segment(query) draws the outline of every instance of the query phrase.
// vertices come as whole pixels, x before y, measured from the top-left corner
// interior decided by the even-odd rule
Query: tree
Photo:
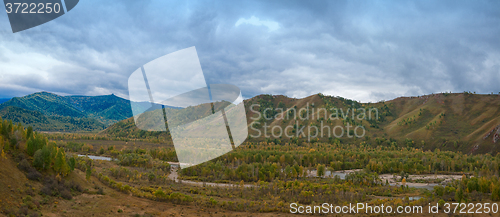
[[[30,137],[33,136],[33,130],[32,126],[28,126],[28,128],[26,132],[26,139],[32,138]]]
[[[76,161],[74,157],[71,157],[68,162],[68,164],[70,172],[72,172],[74,170],[76,163]]]
[[[320,177],[324,176],[325,174],[325,166],[321,164],[320,163],[317,167],[317,176]]]
[[[458,188],[455,193],[455,198],[454,198],[457,202],[461,202],[461,201],[463,197],[463,192],[461,188],[462,187],[458,187]]]
[[[43,169],[44,167],[43,151],[41,150],[37,150],[34,155],[33,166],[38,169]]]
[[[50,167],[52,161],[51,154],[51,147],[47,147],[47,146],[41,149],[41,153],[43,161],[43,169],[48,169],[46,168]]]
[[[60,174],[61,174],[64,176],[68,174],[69,172],[69,167],[66,161],[65,156],[64,150],[61,148],[62,149],[58,149],[55,162],[54,165],[54,170]]]
[[[86,180],[89,181],[90,181],[91,175],[92,173],[91,162],[88,162],[86,166]]]
[[[28,139],[27,144],[27,151],[28,155],[33,156],[36,151],[43,148],[46,144],[46,140],[43,136],[39,135],[37,136],[33,136]]]

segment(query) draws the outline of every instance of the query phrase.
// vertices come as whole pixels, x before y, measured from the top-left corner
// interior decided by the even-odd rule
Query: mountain
[[[485,95],[465,93],[448,93],[434,94],[416,97],[401,97],[393,100],[374,103],[360,103],[353,100],[319,94],[300,99],[290,98],[285,96],[261,95],[245,100],[247,119],[249,126],[249,134],[257,138],[248,138],[254,141],[291,142],[295,140],[306,141],[308,136],[311,136],[310,142],[319,141],[330,142],[335,141],[336,135],[344,143],[354,142],[358,143],[365,142],[372,145],[389,146],[393,145],[408,146],[430,150],[438,149],[460,151],[464,153],[499,153],[500,147],[500,95],[493,94]],[[140,130],[135,126],[133,118],[118,122],[101,133],[113,136],[137,138],[160,137],[170,140],[168,133],[164,132],[148,132]],[[293,138],[284,135],[273,137],[270,132],[272,128],[285,130]],[[315,129],[320,130],[324,129],[323,136],[314,137]],[[352,135],[356,133],[361,138],[349,138],[348,134]],[[307,132],[311,128],[311,135]],[[265,136],[265,129],[269,138]],[[276,131],[275,136],[280,133]]]
[[[132,113],[130,108],[130,104],[128,100],[120,98],[114,95],[98,96],[61,96],[46,92],[40,92],[21,97],[15,97],[1,104],[0,105],[0,110],[5,108],[11,106],[33,111],[37,111],[46,116],[78,118],[78,119],[85,118],[95,119],[103,124],[107,126],[118,121],[131,117]]]
[[[93,118],[107,125],[115,123],[118,121],[126,119],[132,116],[132,112],[130,108],[130,103],[128,100],[118,97],[114,95],[106,95],[104,96],[67,96],[66,98],[68,103],[82,112],[86,114],[86,117]]]
[[[33,111],[17,107],[11,106],[0,109],[0,117],[5,120],[5,119],[10,120],[15,123],[20,123],[26,126],[32,126],[34,130],[39,131],[50,131],[67,132],[90,131],[99,131],[104,129],[105,125],[94,119],[88,118],[78,118],[59,116],[47,116],[37,111]]]

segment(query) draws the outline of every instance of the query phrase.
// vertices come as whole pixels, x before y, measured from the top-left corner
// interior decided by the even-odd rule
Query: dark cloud
[[[34,91],[44,90],[67,94],[93,95],[114,93],[126,97],[128,76],[140,66],[158,57],[187,47],[196,46],[206,78],[209,83],[226,83],[238,85],[246,98],[262,93],[283,94],[295,97],[302,97],[320,92],[365,101],[387,100],[402,95],[418,95],[449,91],[457,92],[474,91],[481,93],[500,92],[500,24],[500,3],[493,1],[470,2],[466,1],[383,1],[379,2],[351,1],[250,1],[237,2],[172,1],[94,1],[82,1],[67,14],[49,23],[15,34],[11,33],[6,14],[0,16],[0,97],[25,95]],[[241,18],[240,25],[235,25]]]

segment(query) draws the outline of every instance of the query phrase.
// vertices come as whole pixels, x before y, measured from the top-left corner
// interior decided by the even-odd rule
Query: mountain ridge
[[[37,111],[47,116],[56,116],[78,118],[90,118],[95,119],[107,126],[132,116],[132,114],[129,101],[114,95],[92,96],[59,96],[59,95],[47,92],[38,92],[21,97],[15,97],[1,104],[0,105],[0,109],[10,106],[26,109],[26,110]]]
[[[47,116],[37,111],[33,111],[17,107],[12,106],[8,106],[0,109],[0,117],[5,120],[10,120],[14,123],[20,123],[27,126],[32,126],[34,130],[39,131],[73,132],[92,131],[100,131],[105,129],[105,125],[101,123],[94,119],[88,118],[77,118],[62,116]]]
[[[340,141],[361,143],[363,142],[378,145],[390,145],[394,142],[408,146],[430,150],[438,149],[459,151],[465,153],[500,153],[500,144],[498,140],[500,132],[493,130],[500,128],[500,95],[494,94],[474,94],[465,92],[463,93],[442,93],[411,97],[399,97],[392,100],[373,103],[362,103],[348,99],[317,94],[300,99],[279,95],[262,94],[244,101],[247,114],[247,121],[250,135],[263,130],[265,126],[270,130],[274,127],[284,129],[288,126],[299,124],[297,128],[288,128],[288,134],[293,134],[303,127],[319,127],[327,125],[331,128],[337,126],[344,127],[348,124],[355,126],[363,126],[367,133],[360,138],[354,138],[338,137]],[[143,138],[148,136],[163,137],[167,140],[171,139],[167,132],[148,132],[139,130],[135,127],[133,119],[129,118],[112,125],[100,133],[112,136],[120,136],[132,138]],[[307,132],[295,138],[279,137],[266,137],[261,135],[248,141],[264,141],[278,143],[300,141],[307,142]],[[379,118],[375,120],[362,119],[358,120],[355,115],[344,115],[345,111],[355,111],[357,116],[363,109],[367,111],[376,108]],[[329,110],[334,109],[340,110],[338,119],[325,117],[322,108]],[[326,135],[322,137],[310,139],[309,142],[321,141],[326,142],[331,142],[337,138]],[[291,116],[305,115],[308,109],[307,120],[302,120],[298,118],[277,118],[281,113],[284,117]],[[493,132],[488,136],[488,132]],[[268,119],[264,118],[266,114]]]

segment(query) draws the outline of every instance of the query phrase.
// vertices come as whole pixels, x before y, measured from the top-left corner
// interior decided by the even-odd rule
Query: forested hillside
[[[39,131],[50,131],[67,132],[90,131],[99,131],[104,129],[105,125],[94,119],[88,118],[78,118],[59,116],[47,116],[37,111],[32,111],[25,109],[12,106],[8,106],[0,110],[0,116],[2,119],[14,121],[12,122],[16,123],[20,123],[24,125],[32,126],[34,130]]]
[[[0,109],[10,106],[13,106],[33,111],[37,111],[47,116],[55,116],[77,118],[93,118],[105,125],[109,125],[132,116],[132,114],[129,101],[118,97],[114,95],[98,96],[61,96],[46,92],[40,92],[21,97],[15,97],[6,102],[0,104]]]
[[[496,153],[500,151],[498,140],[500,132],[500,94],[481,95],[464,92],[465,93],[445,93],[428,95],[416,97],[403,97],[388,101],[373,103],[361,103],[348,99],[317,94],[301,99],[290,98],[285,96],[260,95],[245,101],[249,131],[249,139],[253,141],[265,141],[279,144],[285,142],[332,142],[338,140],[344,143],[357,142],[367,142],[374,145],[390,144],[398,141],[412,147],[433,150],[437,148],[444,150],[460,151],[464,153]],[[148,132],[137,129],[132,118],[111,126],[102,133],[110,136],[134,138],[163,138],[166,142],[171,140],[166,132]],[[326,129],[322,136],[320,132],[314,137],[315,129],[320,131],[322,127]],[[280,138],[278,133],[279,128],[283,130]],[[273,127],[276,131],[273,136],[272,132]],[[355,126],[361,126],[355,131]],[[309,135],[308,128],[312,129]],[[330,134],[326,131],[331,128]],[[341,129],[344,132],[341,137]],[[263,133],[266,128],[267,134]]]

